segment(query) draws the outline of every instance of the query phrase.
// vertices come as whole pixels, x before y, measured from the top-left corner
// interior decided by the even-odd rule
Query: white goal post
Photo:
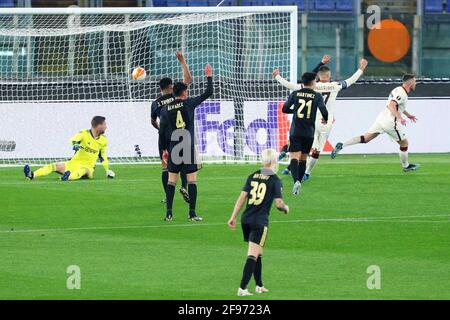
[[[169,77],[176,81],[182,80],[182,70],[175,56],[175,50],[183,51],[194,80],[189,89],[189,96],[199,95],[205,89],[204,65],[209,62],[214,70],[214,95],[196,110],[196,137],[200,154],[205,162],[245,162],[257,160],[261,150],[268,147],[278,149],[287,142],[288,120],[280,111],[282,101],[286,99],[289,92],[272,79],[272,69],[277,68],[292,81],[297,81],[297,27],[298,19],[296,6],[259,7],[83,8],[26,8],[0,9],[0,140],[5,142],[0,150],[0,165],[40,164],[67,159],[73,154],[68,140],[78,131],[89,128],[91,118],[96,115],[107,116],[108,155],[112,163],[144,163],[159,162],[156,130],[150,124],[150,105],[159,95],[158,79]],[[138,66],[145,68],[147,76],[143,81],[131,80],[131,71]]]

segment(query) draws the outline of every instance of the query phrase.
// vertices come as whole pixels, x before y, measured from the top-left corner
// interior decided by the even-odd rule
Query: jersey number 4
[[[305,113],[302,113],[306,105],[307,110],[306,111],[306,119],[309,119],[311,115],[312,104],[313,100],[310,100],[306,102],[304,99],[299,100],[299,102],[300,105],[298,109],[297,114],[298,118],[305,118]]]
[[[176,127],[179,128],[185,128],[186,125],[182,116],[181,112],[178,109],[177,113],[176,122]]]
[[[252,189],[250,191],[250,197],[248,201],[249,206],[250,205],[259,205],[263,202],[266,192],[267,187],[265,183],[259,183],[256,181],[252,181],[251,184]]]

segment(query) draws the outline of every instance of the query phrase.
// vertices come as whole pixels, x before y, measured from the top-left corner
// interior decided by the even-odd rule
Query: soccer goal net
[[[281,105],[289,93],[272,79],[272,69],[279,68],[282,75],[296,82],[297,7],[221,7],[215,8],[107,8],[29,9],[0,9],[0,141],[0,165],[39,164],[67,159],[74,155],[68,140],[78,131],[89,128],[91,118],[97,114],[107,118],[108,155],[112,163],[158,162],[157,130],[152,127],[150,119],[150,104],[160,95],[158,82],[163,76],[182,81],[182,69],[175,55],[176,50],[182,51],[191,70],[193,81],[189,88],[189,96],[199,95],[205,88],[204,65],[209,62],[214,70],[214,95],[196,109],[196,138],[199,152],[204,161],[226,162],[255,161],[262,150],[269,147],[278,149],[287,142],[288,118],[281,113]],[[137,81],[131,79],[131,71],[138,66],[146,69],[146,79]]]

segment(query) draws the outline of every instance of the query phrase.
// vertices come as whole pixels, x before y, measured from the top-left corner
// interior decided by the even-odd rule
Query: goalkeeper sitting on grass
[[[84,178],[92,179],[97,159],[99,159],[106,172],[107,178],[114,178],[115,174],[108,166],[108,160],[106,156],[107,143],[107,139],[104,133],[107,127],[105,117],[99,116],[95,116],[91,122],[92,129],[88,130],[83,130],[78,133],[70,140],[73,146],[75,153],[71,159],[65,162],[53,163],[40,168],[32,173],[29,165],[24,165],[24,171],[25,177],[31,180],[35,178],[48,175],[53,172],[62,173],[61,181],[74,180],[78,180]]]

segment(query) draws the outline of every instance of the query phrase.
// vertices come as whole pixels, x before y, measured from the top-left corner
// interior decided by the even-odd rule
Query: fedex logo
[[[234,105],[232,101],[224,101],[220,102],[210,101],[206,101],[196,108],[196,134],[198,149],[199,153],[210,156],[234,155],[234,128],[235,124]]]
[[[242,141],[244,155],[253,155],[260,154],[265,148],[272,148],[278,151],[288,142],[290,125],[292,116],[282,113],[282,107],[284,102],[264,101],[250,101],[244,102],[242,116],[243,117],[236,127],[235,108],[233,101],[206,101],[196,109],[196,135],[199,152],[203,155],[212,156],[235,155],[235,150],[234,145],[235,141]],[[242,150],[239,146],[238,151]]]
[[[238,132],[236,126],[235,113],[235,107],[233,101],[206,101],[196,109],[196,134],[198,147],[200,154],[211,156],[228,155],[235,155],[234,145],[236,135],[244,144],[244,154],[249,155],[260,154],[263,149],[268,148],[273,148],[279,150],[288,140],[288,135],[290,123],[287,115],[281,112],[283,102],[258,102],[256,101],[244,102],[243,121],[239,126],[243,132]]]
[[[260,154],[263,149],[272,148],[279,151],[288,141],[288,137],[290,125],[290,120],[287,114],[282,113],[283,102],[248,102],[244,104],[245,141],[247,154]]]

